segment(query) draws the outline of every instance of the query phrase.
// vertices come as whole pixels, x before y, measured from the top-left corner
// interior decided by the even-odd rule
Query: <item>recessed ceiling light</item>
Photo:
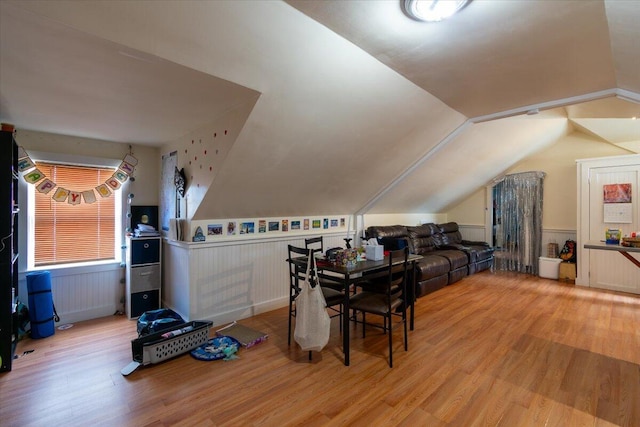
[[[463,8],[470,0],[401,0],[404,4],[404,10],[407,15],[413,19],[430,22],[436,22],[447,18],[453,15]]]

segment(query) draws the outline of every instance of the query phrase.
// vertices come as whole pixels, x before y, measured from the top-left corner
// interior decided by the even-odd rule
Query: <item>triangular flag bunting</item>
[[[64,202],[67,198],[70,192],[62,187],[58,187],[54,193],[52,197],[52,199],[58,202]]]

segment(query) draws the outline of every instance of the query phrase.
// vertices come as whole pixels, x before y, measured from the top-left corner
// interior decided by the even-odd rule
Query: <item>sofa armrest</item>
[[[443,245],[437,246],[436,250],[463,250],[466,248],[465,245],[461,244],[445,244],[447,245]]]
[[[462,245],[467,246],[484,246],[489,247],[490,245],[486,242],[480,241],[476,241],[462,240],[461,243]]]

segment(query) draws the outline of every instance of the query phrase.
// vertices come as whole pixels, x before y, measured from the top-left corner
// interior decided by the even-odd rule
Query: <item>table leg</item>
[[[638,267],[640,268],[640,262],[627,252],[625,251],[619,251],[622,255],[628,259],[634,264]]]
[[[349,366],[350,362],[350,350],[349,346],[350,342],[350,318],[349,305],[350,293],[349,289],[350,281],[349,273],[345,274],[344,293],[345,296],[342,320],[343,318],[343,342],[344,362],[345,366]]]
[[[414,329],[414,309],[416,298],[416,261],[413,261],[412,264],[412,284],[411,284],[413,289],[410,310],[410,330],[413,331]]]

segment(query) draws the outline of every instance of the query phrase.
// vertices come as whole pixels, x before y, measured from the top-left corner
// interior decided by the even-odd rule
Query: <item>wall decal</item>
[[[206,236],[203,233],[202,228],[198,226],[195,231],[195,233],[192,240],[194,241],[192,242],[201,242],[206,240]]]

